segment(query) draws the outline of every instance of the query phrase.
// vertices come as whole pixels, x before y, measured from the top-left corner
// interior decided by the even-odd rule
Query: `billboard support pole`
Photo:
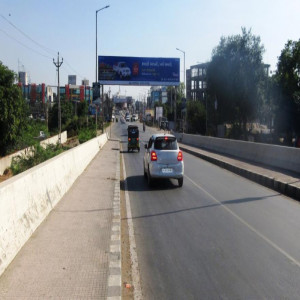
[[[173,92],[173,88],[171,85],[171,114],[173,111],[173,95],[172,90]]]
[[[104,107],[104,85],[102,85],[102,100],[101,104],[102,108],[102,135],[104,132],[104,109],[103,111]]]
[[[174,118],[175,130],[176,132],[176,120],[177,122],[176,117],[176,108],[177,94],[177,88],[175,85],[175,97],[174,101],[175,99],[174,103],[175,101],[174,106]]]

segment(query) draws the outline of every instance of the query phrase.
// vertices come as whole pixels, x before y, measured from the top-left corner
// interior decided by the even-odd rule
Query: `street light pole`
[[[186,96],[186,91],[185,93],[186,89],[185,76],[186,75],[185,72],[186,74],[185,69],[185,51],[182,50],[178,48],[175,49],[183,53],[184,55],[184,96]]]
[[[109,5],[106,6],[100,9],[96,10],[96,78],[95,76],[96,80],[95,82],[97,83],[98,82],[97,77],[98,70],[97,69],[98,62],[97,51],[97,16],[98,12],[107,8],[109,8]]]

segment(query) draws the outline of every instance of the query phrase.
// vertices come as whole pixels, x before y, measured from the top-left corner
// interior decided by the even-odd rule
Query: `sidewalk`
[[[300,200],[300,169],[299,173],[295,173],[287,171],[277,169],[266,166],[263,166],[250,162],[223,155],[188,145],[179,143],[180,148],[184,151],[210,162],[230,171],[235,173],[248,179],[256,182],[267,187],[275,190],[283,194],[298,200]]]
[[[119,141],[112,141],[107,142],[67,193],[35,232],[0,278],[0,299],[108,299],[113,296],[120,299],[121,294],[120,219],[120,162]]]

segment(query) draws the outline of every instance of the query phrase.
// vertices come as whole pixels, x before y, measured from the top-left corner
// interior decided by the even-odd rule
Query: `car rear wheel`
[[[183,178],[184,177],[178,179],[178,186],[181,187],[183,186]]]

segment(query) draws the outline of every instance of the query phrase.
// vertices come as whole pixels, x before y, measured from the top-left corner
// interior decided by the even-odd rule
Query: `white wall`
[[[106,134],[101,135],[85,143],[67,151],[43,163],[24,172],[5,181],[0,184],[0,276],[21,248],[44,219],[69,189],[77,178],[83,171],[107,141],[108,138]]]
[[[26,149],[22,150],[12,154],[4,157],[0,159],[0,175],[3,175],[4,171],[8,168],[10,167],[13,157],[15,157],[19,155],[28,155],[30,151],[30,147]],[[58,135],[57,135],[50,138],[44,140],[39,143],[43,146],[45,146],[49,144],[57,144],[58,142]],[[61,143],[65,143],[67,140],[67,131],[65,131],[61,133]]]

